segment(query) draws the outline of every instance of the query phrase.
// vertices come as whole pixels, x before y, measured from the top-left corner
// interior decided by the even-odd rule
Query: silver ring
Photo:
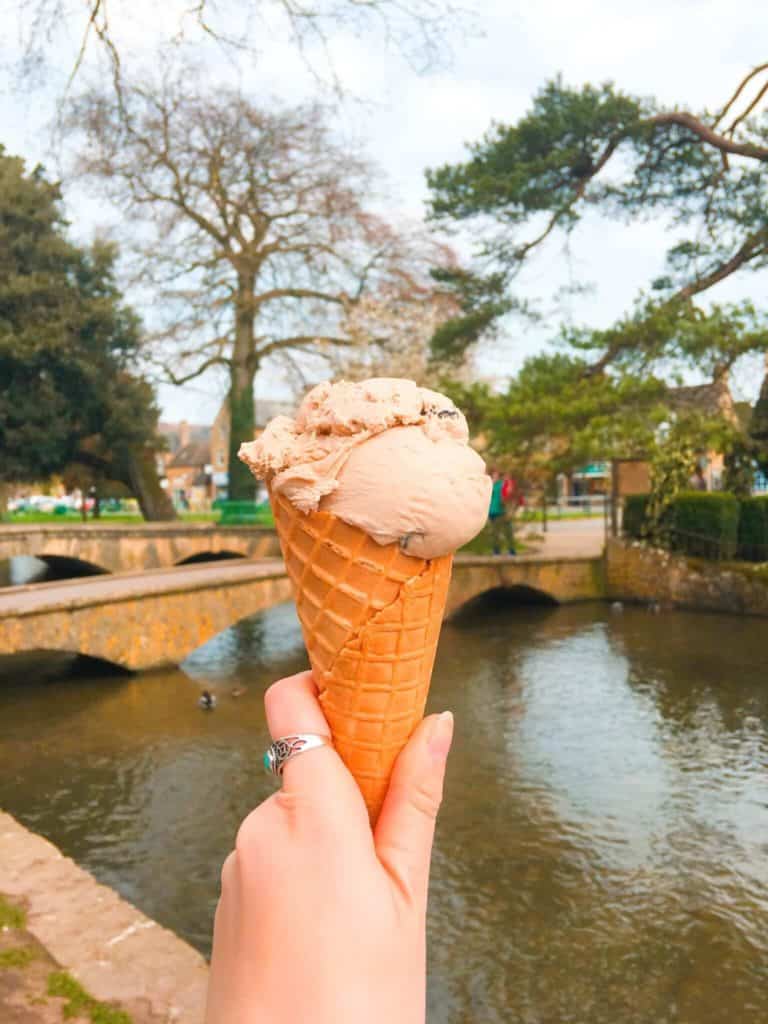
[[[266,772],[281,777],[285,763],[293,757],[306,751],[324,746],[332,746],[331,741],[329,737],[316,734],[294,734],[276,739],[264,754],[263,762]]]

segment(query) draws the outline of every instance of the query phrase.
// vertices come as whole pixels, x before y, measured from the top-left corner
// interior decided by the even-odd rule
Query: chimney
[[[190,442],[190,425],[187,420],[182,420],[179,424],[179,444],[181,448],[186,447]]]

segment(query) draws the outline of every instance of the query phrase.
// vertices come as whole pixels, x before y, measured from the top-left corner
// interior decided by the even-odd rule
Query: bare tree
[[[240,0],[193,0],[189,3],[166,2],[163,19],[150,27],[157,48],[177,48],[196,38],[212,40],[232,56],[247,54],[250,59],[279,35],[287,36],[315,76],[340,87],[330,52],[330,38],[338,29],[359,36],[373,36],[401,54],[416,69],[422,71],[439,64],[449,52],[449,40],[458,27],[470,27],[468,12],[448,0]],[[52,46],[62,38],[78,40],[70,76],[74,79],[88,53],[100,54],[107,62],[119,91],[124,76],[124,31],[137,16],[134,0],[15,0],[22,54],[21,69],[25,79],[45,64]]]
[[[349,311],[370,290],[401,287],[407,273],[408,250],[396,232],[364,209],[361,197],[370,194],[371,180],[367,165],[332,138],[324,109],[316,105],[262,110],[236,91],[222,89],[211,95],[196,93],[192,76],[181,76],[157,86],[124,87],[120,115],[112,92],[87,92],[72,106],[68,125],[84,133],[77,168],[121,208],[136,237],[136,281],[148,299],[145,319],[154,341],[155,359],[171,382],[179,385],[217,366],[229,373],[231,497],[251,495],[253,479],[235,456],[239,442],[254,435],[254,377],[265,360],[279,352],[326,351],[332,346],[355,344],[358,339],[348,328]]]

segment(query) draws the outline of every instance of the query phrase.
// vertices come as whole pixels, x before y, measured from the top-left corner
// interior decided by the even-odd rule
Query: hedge
[[[738,549],[739,557],[746,560],[761,562],[768,562],[768,496],[764,497],[754,497],[742,500],[738,539]]]
[[[622,530],[625,536],[634,539],[641,539],[643,522],[644,522],[647,505],[650,495],[646,494],[627,495],[624,500],[622,523]]]
[[[740,501],[728,492],[682,492],[673,500],[670,518],[671,547],[675,550],[690,555],[713,559],[719,558],[731,559],[736,556],[739,544]]]

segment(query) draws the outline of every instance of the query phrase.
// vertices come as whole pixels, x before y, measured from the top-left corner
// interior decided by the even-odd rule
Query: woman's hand
[[[398,758],[381,815],[372,834],[363,800],[353,778],[333,748],[323,747],[297,755],[285,764],[282,788],[256,808],[240,826],[234,851],[223,864],[221,896],[216,914],[206,1024],[423,1024],[425,1015],[426,950],[425,925],[430,856],[453,725],[451,713],[424,719]],[[265,695],[266,715],[272,739],[301,732],[330,735],[310,672],[306,672],[275,683]]]

